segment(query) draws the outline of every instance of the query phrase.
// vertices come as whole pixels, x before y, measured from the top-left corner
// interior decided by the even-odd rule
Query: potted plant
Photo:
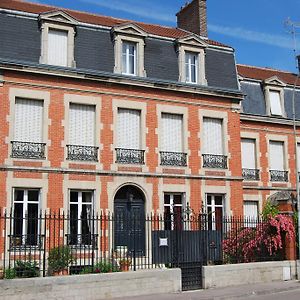
[[[49,270],[51,274],[55,276],[62,275],[67,275],[68,273],[68,268],[71,263],[74,262],[74,256],[70,247],[66,246],[57,246],[59,247],[52,248],[49,253],[48,262]]]
[[[131,259],[129,258],[124,258],[119,260],[120,271],[129,271],[129,268],[131,264]]]

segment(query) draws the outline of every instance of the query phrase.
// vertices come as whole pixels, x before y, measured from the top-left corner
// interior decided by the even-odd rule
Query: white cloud
[[[245,40],[260,43],[277,47],[290,49],[294,49],[294,45],[291,36],[286,35],[286,36],[267,33],[248,30],[243,28],[237,27],[229,27],[210,24],[208,26],[209,31]]]

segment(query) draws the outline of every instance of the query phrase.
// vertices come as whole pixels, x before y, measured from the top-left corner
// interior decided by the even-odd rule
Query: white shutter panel
[[[251,139],[242,139],[242,168],[249,169],[256,169],[256,165],[255,144],[255,140]]]
[[[76,104],[70,103],[69,120],[69,145],[91,146],[95,146],[95,106],[89,105]]]
[[[244,201],[244,216],[246,219],[246,221],[244,225],[247,227],[256,227],[255,221],[256,222],[258,218],[258,202],[256,201]]]
[[[117,135],[117,147],[125,149],[135,149],[140,150],[140,112],[141,111],[137,110],[118,108]]]
[[[68,36],[68,32],[66,31],[49,29],[48,36],[48,64],[55,65],[63,66],[67,66],[67,54]]]
[[[223,138],[222,121],[221,119],[205,118],[204,119],[204,149],[203,154],[208,154],[223,155]]]
[[[30,142],[41,143],[42,141],[43,111],[43,101],[39,100],[16,99],[15,106],[15,126],[14,139],[15,141]]]
[[[284,171],[284,146],[283,142],[280,142],[270,141],[270,170],[277,170]]]
[[[162,116],[162,151],[173,152],[183,152],[183,119],[182,115],[172,114],[163,113]]]
[[[280,96],[280,92],[276,91],[270,91],[270,104],[271,114],[274,115],[282,115],[282,110]]]

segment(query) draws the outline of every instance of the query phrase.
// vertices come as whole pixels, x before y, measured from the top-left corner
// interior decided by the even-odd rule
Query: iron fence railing
[[[249,169],[243,168],[242,171],[242,175],[245,180],[251,180],[258,181],[260,179],[259,170],[257,169]]]
[[[67,160],[87,161],[98,161],[98,150],[99,148],[94,146],[90,146],[72,145],[67,145]]]
[[[161,151],[160,154],[161,161],[161,165],[168,166],[186,166],[187,164],[187,154],[185,153],[175,152],[171,152]]]
[[[202,155],[203,159],[203,167],[208,168],[216,168],[227,169],[227,156],[221,155],[208,154],[204,154]]]
[[[270,170],[270,181],[277,182],[288,182],[288,171],[276,170]]]
[[[165,266],[180,266],[184,264],[196,262],[202,265],[212,262],[216,264],[246,262],[241,246],[241,242],[255,236],[256,232],[265,228],[266,222],[258,218],[216,217],[212,215],[188,213],[155,215],[137,216],[130,212],[118,214],[106,214],[87,211],[79,217],[71,213],[42,212],[36,213],[26,212],[25,217],[17,215],[13,210],[9,211],[0,210],[0,263],[6,271],[6,276],[27,277],[52,275],[56,271],[68,270],[69,274],[75,274],[105,272],[154,268]],[[253,254],[250,261],[280,260],[284,258],[283,251],[278,251],[270,256],[265,249]]]
[[[132,149],[116,148],[116,161],[117,163],[126,164],[144,164],[144,150]]]
[[[25,142],[19,141],[13,141],[11,142],[12,146],[12,150],[11,157],[15,158],[32,159],[45,159],[45,148],[46,144],[44,143]]]

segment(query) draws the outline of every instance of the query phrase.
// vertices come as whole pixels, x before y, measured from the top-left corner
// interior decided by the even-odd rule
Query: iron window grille
[[[25,142],[17,141],[12,141],[12,152],[11,157],[14,158],[36,159],[45,159],[45,148],[46,144],[44,143]]]
[[[227,156],[221,155],[207,154],[203,154],[203,167],[208,168],[219,168],[226,169],[227,167]]]
[[[277,182],[287,182],[288,180],[288,171],[276,170],[270,170],[270,181]]]
[[[67,160],[87,161],[98,161],[98,147],[92,146],[71,145],[70,145],[67,145]]]
[[[242,175],[245,180],[253,180],[258,181],[260,178],[259,174],[259,170],[257,169],[249,169],[243,168],[242,171]]]
[[[187,155],[186,153],[174,152],[169,152],[161,151],[160,153],[161,161],[161,165],[170,166],[186,166],[187,164]]]
[[[144,164],[144,150],[131,149],[117,148],[116,149],[116,163],[127,164]]]

